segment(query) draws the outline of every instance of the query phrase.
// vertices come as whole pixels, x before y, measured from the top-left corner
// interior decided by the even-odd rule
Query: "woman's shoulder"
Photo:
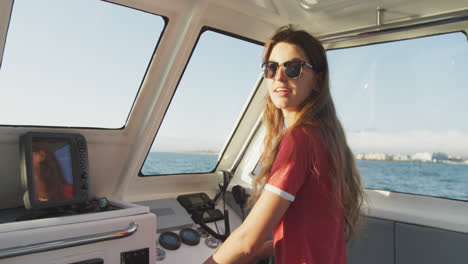
[[[294,127],[287,133],[286,137],[287,136],[301,139],[315,138],[319,135],[319,131],[317,126],[302,125],[298,125]]]
[[[309,149],[315,145],[315,142],[319,139],[318,135],[318,131],[316,128],[307,126],[298,125],[290,129],[285,135],[281,143],[280,148],[287,146],[296,149]]]
[[[320,131],[319,127],[314,125],[298,125],[290,130],[285,137],[287,142],[291,143],[298,148],[300,148],[308,150],[312,149],[317,150],[321,150],[325,148],[324,142]]]

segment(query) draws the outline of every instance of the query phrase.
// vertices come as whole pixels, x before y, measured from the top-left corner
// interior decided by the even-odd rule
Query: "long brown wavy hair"
[[[47,196],[47,200],[51,200],[60,199],[66,198],[65,189],[64,189],[66,184],[60,165],[51,147],[47,144],[43,142],[39,141],[33,142],[32,151],[37,152],[43,151],[45,159],[40,163],[40,167],[39,180],[45,184]]]
[[[360,207],[366,198],[361,183],[360,175],[355,163],[354,157],[347,143],[344,130],[337,116],[330,92],[328,64],[325,51],[321,43],[307,32],[295,29],[291,26],[279,28],[266,43],[263,57],[263,61],[267,61],[274,46],[281,42],[295,45],[304,51],[317,77],[316,82],[317,87],[301,105],[295,123],[287,129],[285,125],[285,121],[281,110],[275,107],[268,94],[266,98],[266,106],[261,120],[266,127],[266,133],[263,144],[264,149],[261,159],[261,168],[253,184],[253,191],[252,200],[256,201],[270,175],[273,164],[278,152],[279,145],[285,134],[296,126],[311,127],[318,130],[328,152],[332,170],[329,174],[333,185],[333,199],[336,199],[344,211],[346,232],[346,241],[356,238],[359,232],[360,216]]]

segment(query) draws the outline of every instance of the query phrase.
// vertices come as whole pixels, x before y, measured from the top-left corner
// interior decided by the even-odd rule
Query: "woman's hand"
[[[260,252],[257,256],[253,257],[253,259],[247,263],[244,264],[257,264],[260,260],[272,257],[274,252],[273,245],[273,240],[272,242],[271,240],[264,243]],[[220,264],[213,259],[213,256],[211,256],[203,263],[206,264]]]

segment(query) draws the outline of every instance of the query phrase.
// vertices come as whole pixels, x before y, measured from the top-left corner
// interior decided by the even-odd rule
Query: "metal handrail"
[[[350,40],[379,35],[398,32],[421,28],[459,22],[468,20],[468,10],[465,10],[457,12],[424,18],[408,22],[400,22],[382,25],[374,27],[352,31],[318,37],[324,43],[333,43],[333,42]]]
[[[137,231],[138,224],[131,222],[128,228],[121,230],[107,232],[96,234],[77,237],[70,238],[39,243],[22,246],[15,247],[4,249],[0,249],[0,259],[13,257],[53,250],[60,249],[104,241],[115,239],[123,238],[129,236],[133,234]]]

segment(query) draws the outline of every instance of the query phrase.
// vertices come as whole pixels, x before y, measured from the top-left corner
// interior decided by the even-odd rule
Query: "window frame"
[[[133,101],[131,104],[124,122],[122,126],[114,128],[104,127],[80,126],[69,126],[61,125],[63,126],[53,125],[29,125],[7,124],[1,124],[0,122],[0,127],[10,127],[33,128],[49,128],[56,129],[73,130],[80,129],[89,130],[112,131],[119,131],[123,130],[127,128],[128,122],[133,111],[134,111],[134,107],[138,97],[139,97],[142,86],[144,82],[147,77],[148,71],[155,58],[157,52],[162,39],[170,21],[169,17],[133,7],[118,3],[103,1],[108,4],[122,7],[157,16],[162,18],[164,24],[158,39],[155,45],[141,80],[136,91]],[[14,1],[13,1],[10,12],[10,16],[5,34],[5,37],[3,45],[3,50],[1,54],[0,63],[0,71],[2,65],[4,52],[5,47],[8,40],[8,33],[11,21],[11,17],[14,6]]]
[[[181,173],[159,174],[142,174],[143,167],[148,157],[151,152],[151,148],[155,141],[162,124],[163,124],[167,113],[173,101],[175,95],[179,87],[180,83],[183,78],[189,64],[197,46],[203,33],[209,31],[233,38],[262,46],[264,46],[264,42],[257,41],[234,33],[219,29],[209,26],[202,26],[192,48],[189,56],[185,64],[178,80],[176,84],[176,88],[172,94],[167,107],[166,108],[160,123],[155,133],[149,149],[145,156],[145,157],[138,173],[138,177],[157,177],[162,176],[185,175],[198,175],[209,174],[213,173],[217,170],[221,160],[235,133],[238,129],[240,125],[241,121],[250,105],[252,99],[252,95],[257,91],[260,86],[261,82],[254,85],[246,102],[244,108],[242,108],[236,123],[228,137],[224,145],[218,154],[218,158],[217,162],[215,166],[211,171],[205,172],[191,172]]]

